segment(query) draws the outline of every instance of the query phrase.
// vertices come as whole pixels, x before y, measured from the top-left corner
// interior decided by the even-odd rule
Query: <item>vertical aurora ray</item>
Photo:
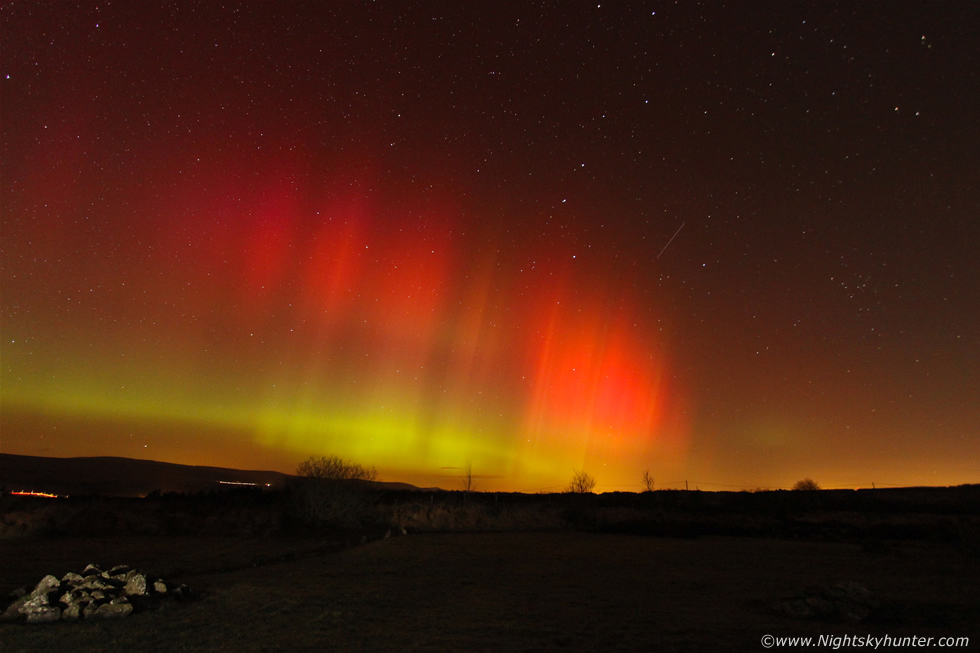
[[[0,173],[0,450],[31,455],[117,455],[290,471],[310,453],[331,452],[376,465],[387,478],[458,488],[449,476],[470,464],[483,489],[560,489],[576,467],[595,474],[601,489],[638,489],[645,467],[667,486],[686,478],[714,488],[788,487],[804,475],[834,485],[974,483],[980,457],[977,326],[980,290],[973,234],[978,197],[976,120],[951,98],[973,97],[976,3],[958,3],[914,35],[915,12],[869,10],[847,25],[816,25],[805,5],[779,14],[690,2],[652,13],[638,3],[562,6],[530,17],[524,3],[443,3],[437,17],[422,3],[384,12],[368,3],[246,3],[235,13],[208,2],[187,11],[170,3],[7,3],[0,10],[4,48]],[[835,47],[811,47],[821,30],[834,41],[890,52],[856,68]],[[679,59],[672,43],[715,36]],[[889,82],[868,91],[868,73]],[[861,25],[878,24],[871,43]]]
[[[148,213],[159,216],[133,237],[144,245],[138,305],[124,301],[79,332],[66,350],[97,350],[106,355],[83,357],[60,352],[45,362],[53,382],[5,387],[5,407],[128,423],[137,431],[141,422],[171,423],[186,443],[210,429],[238,433],[240,450],[276,451],[297,461],[313,453],[334,453],[375,465],[389,478],[411,478],[469,464],[485,479],[483,489],[526,489],[563,483],[573,467],[603,467],[607,484],[634,482],[638,457],[649,456],[672,403],[662,384],[664,358],[644,345],[627,293],[617,291],[603,300],[604,284],[578,278],[551,253],[466,233],[457,223],[460,210],[450,202],[410,196],[387,202],[330,183],[317,189],[303,166],[281,161],[277,171],[261,175],[235,169],[184,190],[184,200],[163,202],[144,197]],[[539,259],[537,277],[528,279],[495,253],[506,244],[526,259]],[[239,181],[250,176],[264,181],[252,187]]]
[[[622,482],[636,475],[637,461],[650,460],[655,450],[659,452],[659,464],[675,464],[687,449],[675,446],[669,453],[670,460],[664,460],[666,442],[677,445],[678,423],[670,415],[677,409],[665,380],[665,355],[644,340],[639,320],[631,315],[630,296],[609,283],[600,292],[590,291],[589,283],[578,283],[570,273],[554,273],[560,281],[539,293],[536,303],[545,308],[535,316],[528,358],[531,382],[520,428],[525,437],[520,457],[533,462],[541,473],[552,477],[566,475],[570,469],[597,469]]]

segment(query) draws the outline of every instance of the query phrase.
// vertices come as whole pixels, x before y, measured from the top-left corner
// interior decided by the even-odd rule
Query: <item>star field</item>
[[[311,454],[335,454],[377,467],[383,479],[454,488],[456,471],[471,465],[480,489],[531,491],[562,488],[578,468],[595,475],[601,490],[639,490],[647,468],[661,487],[741,488],[786,487],[808,475],[827,487],[975,483],[980,455],[980,266],[980,121],[978,11],[974,2],[926,4],[630,2],[40,3],[13,1],[0,8],[2,141],[0,220],[2,452],[48,456],[119,455],[184,463],[286,471]]]

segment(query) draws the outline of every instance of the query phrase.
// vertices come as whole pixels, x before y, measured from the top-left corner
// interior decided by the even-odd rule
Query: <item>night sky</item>
[[[787,487],[807,475],[826,488],[980,482],[980,4],[973,2],[356,2],[14,2],[0,7],[2,115],[2,438],[0,452],[58,457],[112,455],[182,463],[292,472],[310,454],[336,454],[377,468],[382,479],[455,489],[469,465],[481,490],[559,491],[579,469],[596,477],[599,491],[638,491],[647,468],[658,487],[721,490]]]

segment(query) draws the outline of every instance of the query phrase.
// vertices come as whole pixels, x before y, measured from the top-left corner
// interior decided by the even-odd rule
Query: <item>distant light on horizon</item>
[[[61,495],[54,494],[40,491],[12,491],[8,493],[16,496],[30,496],[48,498],[59,498]]]

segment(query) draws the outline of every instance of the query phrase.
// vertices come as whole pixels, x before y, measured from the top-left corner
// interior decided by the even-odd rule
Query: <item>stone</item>
[[[846,591],[840,586],[832,586],[832,587],[820,589],[818,593],[830,600],[841,600],[846,598]]]
[[[20,609],[32,598],[30,594],[24,594],[9,605],[6,609],[0,616],[0,622],[11,622],[21,620],[25,614]]]
[[[17,609],[25,618],[27,624],[44,623],[60,620],[62,608],[50,605],[50,597],[53,592],[33,594],[27,596],[25,601],[21,602]]]
[[[60,588],[61,582],[58,578],[52,575],[47,575],[38,583],[32,593],[35,597],[41,594],[47,594]]]
[[[81,618],[83,608],[81,602],[77,602],[69,605],[63,610],[62,609],[61,619],[67,621],[75,621]]]
[[[772,606],[774,610],[794,619],[811,619],[815,618],[827,621],[841,621],[854,624],[866,620],[880,605],[879,600],[866,587],[851,581],[829,586],[808,588],[798,596],[773,602]]]
[[[98,607],[93,614],[94,617],[103,618],[115,618],[127,616],[133,611],[133,607],[131,603],[127,602],[125,603],[107,603]]]
[[[45,593],[36,595],[33,594],[29,596],[27,601],[22,604],[21,612],[26,613],[27,611],[50,606],[50,601],[49,594]]]
[[[147,581],[146,576],[134,570],[126,573],[125,580],[126,582],[123,588],[123,592],[127,595],[131,596],[136,595],[143,595],[147,593]]]
[[[82,582],[75,584],[76,589],[86,589],[93,590],[110,588],[114,586],[105,579],[100,576],[90,575],[83,578]]]
[[[866,606],[848,602],[842,602],[837,605],[838,612],[844,621],[851,623],[859,623],[865,620],[870,614],[870,609]]]
[[[842,590],[845,596],[848,601],[867,606],[872,609],[880,606],[880,601],[865,587],[855,582],[847,582],[836,586]]]
[[[119,589],[125,586],[126,582],[123,576],[115,576],[107,577],[103,576],[106,587],[109,587]]]
[[[160,578],[150,583],[146,575],[127,565],[118,565],[104,572],[94,565],[87,565],[83,574],[67,573],[60,581],[53,575],[44,576],[30,593],[25,587],[11,594],[12,601],[0,615],[0,621],[7,622],[47,623],[57,621],[75,621],[92,618],[115,618],[127,616],[133,612],[152,608],[164,599],[190,599],[196,596],[188,586],[170,584]]]
[[[822,616],[831,616],[837,611],[837,607],[833,601],[820,597],[810,597],[805,600],[806,605],[816,614]]]
[[[773,607],[778,611],[792,618],[801,619],[810,618],[815,615],[813,611],[804,599],[790,599],[776,602]]]
[[[26,618],[26,623],[30,624],[55,622],[61,620],[61,609],[57,607],[45,606],[41,606],[25,612]]]

